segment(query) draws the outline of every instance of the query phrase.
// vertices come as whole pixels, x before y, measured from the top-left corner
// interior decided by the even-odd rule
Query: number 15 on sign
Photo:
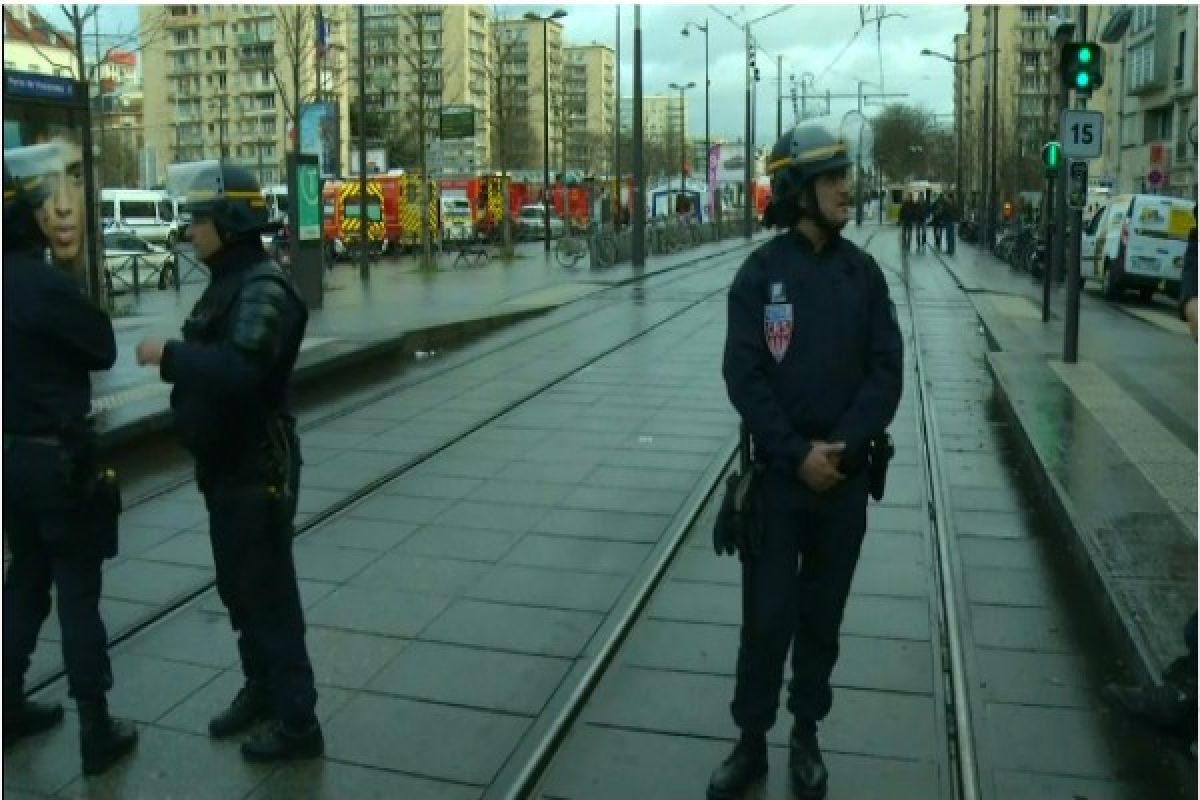
[[[1074,159],[1090,159],[1099,157],[1103,149],[1103,138],[1104,120],[1102,112],[1079,110],[1063,110],[1060,116],[1060,138],[1065,156]]]

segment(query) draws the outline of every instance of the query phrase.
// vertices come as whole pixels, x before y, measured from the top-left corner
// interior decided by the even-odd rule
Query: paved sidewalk
[[[993,347],[988,360],[1002,400],[1021,433],[1023,445],[1065,529],[1071,531],[1077,557],[1091,578],[1107,618],[1126,642],[1133,665],[1145,676],[1155,676],[1182,651],[1181,625],[1195,607],[1197,550],[1196,347],[1165,298],[1158,306],[1129,301],[1113,306],[1086,289],[1081,298],[1079,357],[1075,365],[1062,362],[1064,290],[1056,288],[1052,299],[1053,317],[1048,324],[1041,321],[1041,287],[978,248],[962,244],[954,257],[935,254],[912,258],[913,270],[936,258],[968,292]]]
[[[312,312],[296,373],[297,384],[313,380],[382,352],[437,348],[634,280],[641,276],[672,270],[746,248],[745,239],[739,238],[701,246],[671,256],[649,257],[644,271],[638,273],[629,264],[598,271],[564,269],[540,250],[522,247],[520,258],[508,263],[496,259],[477,267],[450,268],[448,257],[437,272],[414,271],[408,261],[374,263],[368,284],[359,280],[357,264],[339,263],[327,279],[324,308]],[[159,380],[156,372],[136,365],[135,344],[144,336],[175,337],[204,285],[201,272],[185,273],[186,282],[179,291],[145,291],[128,315],[115,320],[119,359],[111,371],[95,374],[93,407],[97,410],[97,427],[105,444],[120,442],[167,426],[169,388]],[[422,332],[436,332],[436,337],[417,337]]]

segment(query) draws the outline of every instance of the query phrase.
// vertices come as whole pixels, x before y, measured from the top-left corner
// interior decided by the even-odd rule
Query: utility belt
[[[213,461],[198,459],[196,463],[196,478],[200,490],[206,494],[215,491],[262,492],[271,503],[271,512],[279,522],[290,527],[296,504],[296,469],[300,461],[295,419],[289,414],[280,413],[270,416],[249,449],[232,456],[227,460]]]
[[[56,436],[3,433],[3,452],[6,463],[5,500],[19,504],[34,514],[64,521],[63,525],[48,525],[46,529],[54,531],[51,544],[70,549],[82,547],[103,557],[116,555],[118,518],[123,506],[116,467],[99,463],[90,426],[82,425]]]

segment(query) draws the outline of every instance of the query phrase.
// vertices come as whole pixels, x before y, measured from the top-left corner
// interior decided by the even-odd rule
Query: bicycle
[[[572,269],[576,267],[578,263],[588,252],[586,239],[573,234],[566,234],[559,238],[555,247],[555,254],[559,264],[565,268]]]
[[[615,234],[611,232],[603,232],[596,235],[593,240],[593,252],[594,266],[602,268],[615,265],[618,257],[618,246]]]

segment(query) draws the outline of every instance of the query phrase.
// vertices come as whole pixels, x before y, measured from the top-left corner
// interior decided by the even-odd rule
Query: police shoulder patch
[[[771,303],[764,306],[764,332],[768,348],[777,363],[782,361],[788,349],[793,330],[793,306],[789,303]]]

